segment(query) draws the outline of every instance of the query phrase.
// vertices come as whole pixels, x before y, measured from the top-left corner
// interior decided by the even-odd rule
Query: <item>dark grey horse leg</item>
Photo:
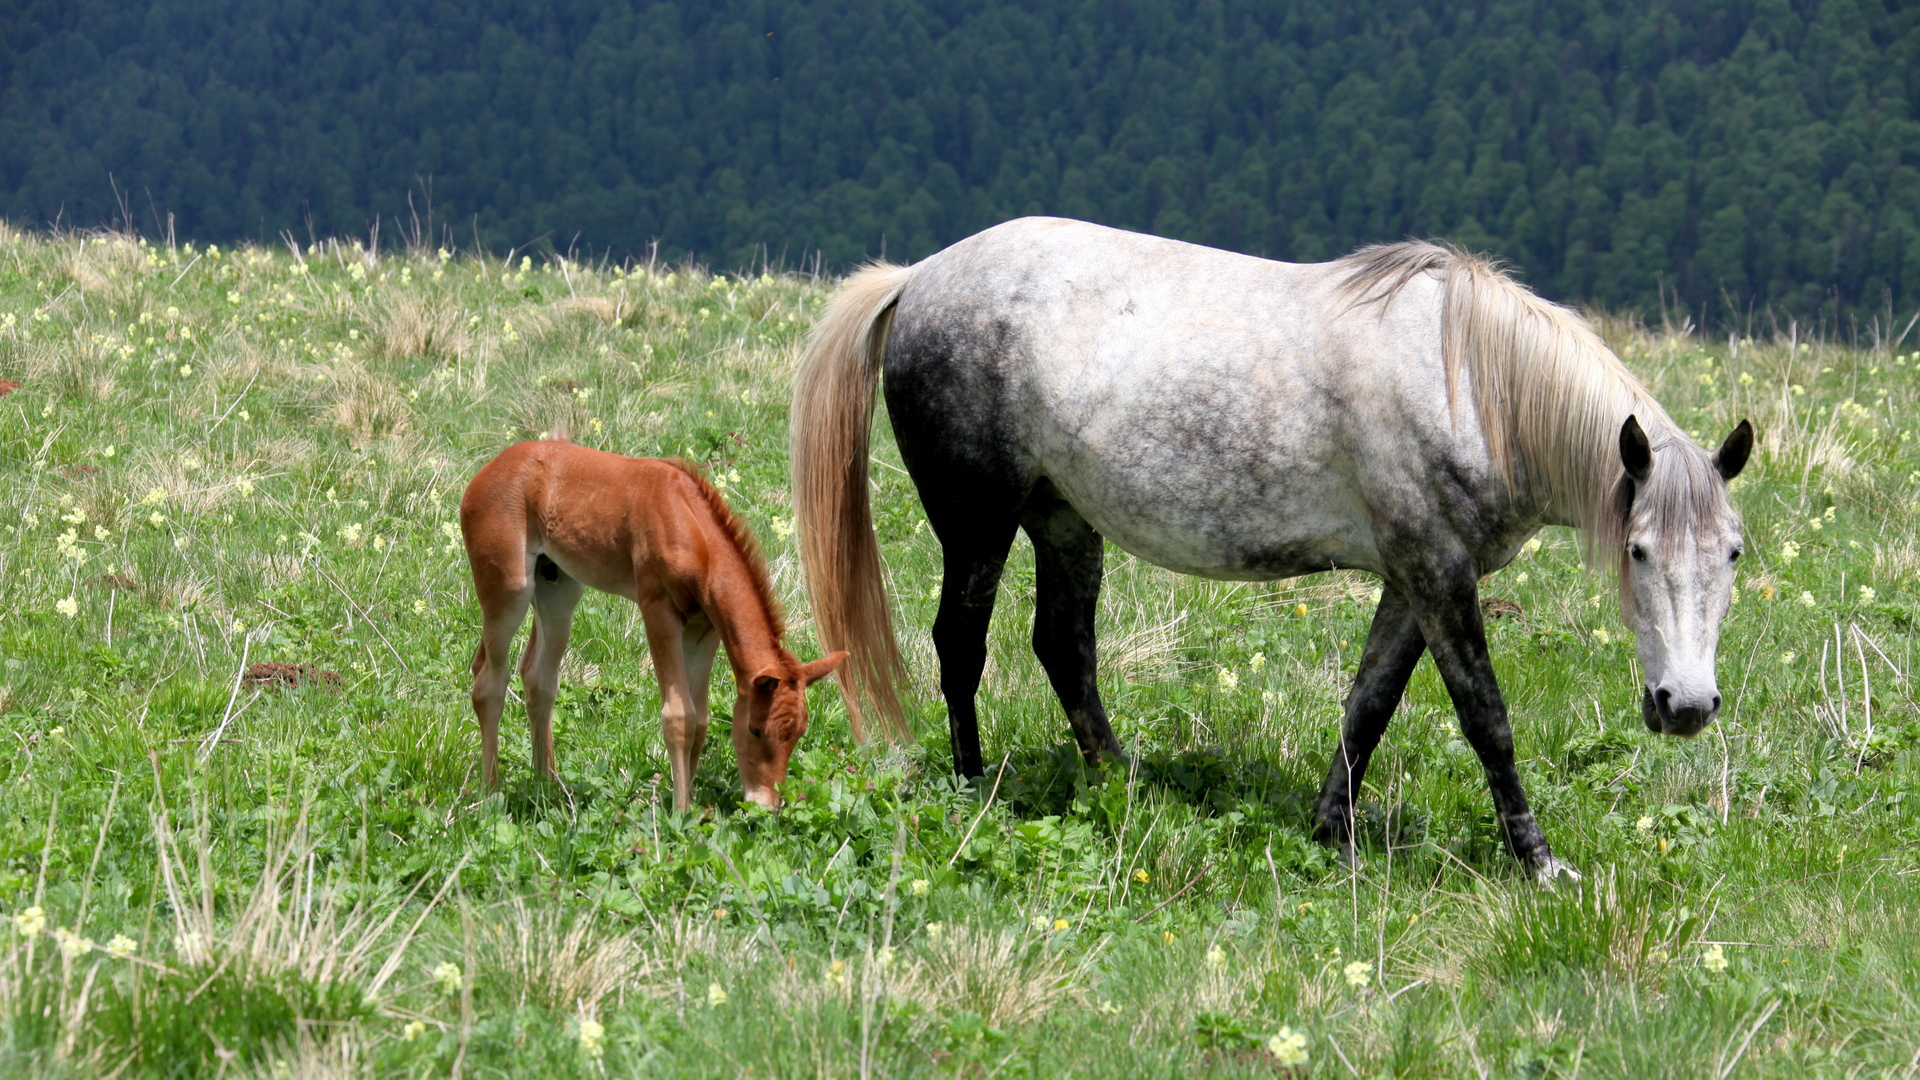
[[[1515,766],[1513,742],[1507,711],[1492,668],[1478,602],[1476,578],[1470,563],[1461,557],[1445,565],[1427,564],[1436,572],[1410,589],[1416,618],[1454,704],[1464,737],[1480,758],[1505,839],[1514,856],[1544,880],[1573,870],[1555,858],[1531,812]]]
[[[1049,482],[1042,481],[1030,496],[1022,516],[1022,525],[1034,546],[1037,566],[1036,607],[1032,645],[1061,703],[1082,754],[1092,764],[1102,753],[1117,759],[1123,754],[1101,703],[1096,676],[1095,620],[1103,566],[1103,539],[1080,514],[1061,498]]]
[[[984,771],[981,753],[975,697],[985,664],[988,629],[999,582],[1016,526],[1010,518],[1003,523],[978,521],[936,530],[943,545],[943,579],[940,605],[931,633],[939,660],[941,690],[947,704],[950,736],[956,772],[963,777],[979,777]]]
[[[1373,619],[1358,672],[1346,701],[1342,735],[1316,806],[1316,839],[1337,846],[1344,857],[1352,858],[1352,793],[1360,787],[1372,755],[1401,699],[1407,682],[1426,646],[1411,607],[1399,592],[1385,587]]]

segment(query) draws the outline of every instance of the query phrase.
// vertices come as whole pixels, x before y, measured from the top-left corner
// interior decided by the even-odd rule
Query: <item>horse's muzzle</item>
[[[1676,701],[1667,689],[1643,688],[1642,710],[1644,723],[1652,733],[1691,738],[1711,724],[1717,715],[1722,701],[1720,695],[1714,694],[1706,701]]]

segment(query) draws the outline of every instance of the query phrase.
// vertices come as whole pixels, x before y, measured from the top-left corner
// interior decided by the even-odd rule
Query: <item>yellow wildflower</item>
[[[1266,1041],[1266,1048],[1281,1067],[1292,1067],[1306,1064],[1309,1059],[1305,1034],[1284,1026]]]
[[[601,1022],[590,1018],[581,1018],[578,1024],[578,1038],[581,1051],[590,1057],[597,1058],[602,1055],[605,1029]]]
[[[1725,971],[1728,965],[1722,946],[1718,944],[1712,944],[1702,953],[1701,966],[1710,972],[1717,974]]]
[[[40,906],[34,905],[15,915],[13,921],[17,931],[26,937],[33,938],[43,930],[47,921],[44,911]]]

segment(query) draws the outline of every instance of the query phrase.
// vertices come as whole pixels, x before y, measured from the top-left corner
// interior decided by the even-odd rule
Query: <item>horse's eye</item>
[[[1629,551],[1631,558],[1637,562],[1644,562],[1646,558],[1644,549],[1638,543],[1630,546]]]
[[[756,726],[749,725],[749,732],[751,736],[757,739],[764,738],[762,729]]]

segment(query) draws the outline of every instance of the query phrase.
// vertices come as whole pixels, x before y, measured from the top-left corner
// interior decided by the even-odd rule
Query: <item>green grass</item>
[[[480,795],[466,672],[479,623],[452,525],[464,479],[508,442],[552,432],[620,452],[701,459],[756,528],[810,657],[785,481],[785,400],[800,342],[833,282],[362,250],[166,250],[114,238],[0,233],[0,377],[20,384],[0,402],[0,911],[45,913],[39,935],[0,924],[0,1070],[11,1076],[355,1076],[826,1075],[1807,1076],[1909,1075],[1920,1054],[1920,874],[1915,715],[1908,675],[1916,634],[1916,357],[1898,350],[1702,340],[1607,320],[1603,330],[1685,426],[1712,441],[1750,415],[1762,441],[1734,495],[1752,537],[1719,656],[1726,715],[1691,743],[1646,734],[1631,648],[1606,582],[1580,568],[1572,535],[1556,530],[1485,586],[1524,612],[1490,624],[1528,789],[1557,852],[1588,874],[1582,887],[1536,888],[1500,848],[1484,783],[1430,664],[1417,674],[1364,790],[1365,872],[1350,875],[1309,840],[1309,815],[1370,610],[1371,581],[1353,574],[1247,586],[1180,578],[1113,551],[1102,608],[1103,688],[1135,769],[1085,773],[1031,652],[1032,556],[1017,549],[1001,598],[982,697],[986,753],[1009,766],[993,797],[951,779],[938,697],[922,692],[913,747],[855,748],[836,694],[821,688],[780,814],[743,806],[724,729],[709,739],[693,816],[671,813],[653,684],[632,605],[598,596],[581,607],[558,713],[560,788],[532,780],[518,705],[510,705],[503,794]],[[877,519],[916,683],[930,686],[938,552],[881,424]],[[235,685],[242,661],[316,665],[339,679],[279,690]],[[1305,1035],[1306,1063],[1287,1067],[1267,1046],[1283,1028]],[[56,927],[96,943],[70,957]]]

